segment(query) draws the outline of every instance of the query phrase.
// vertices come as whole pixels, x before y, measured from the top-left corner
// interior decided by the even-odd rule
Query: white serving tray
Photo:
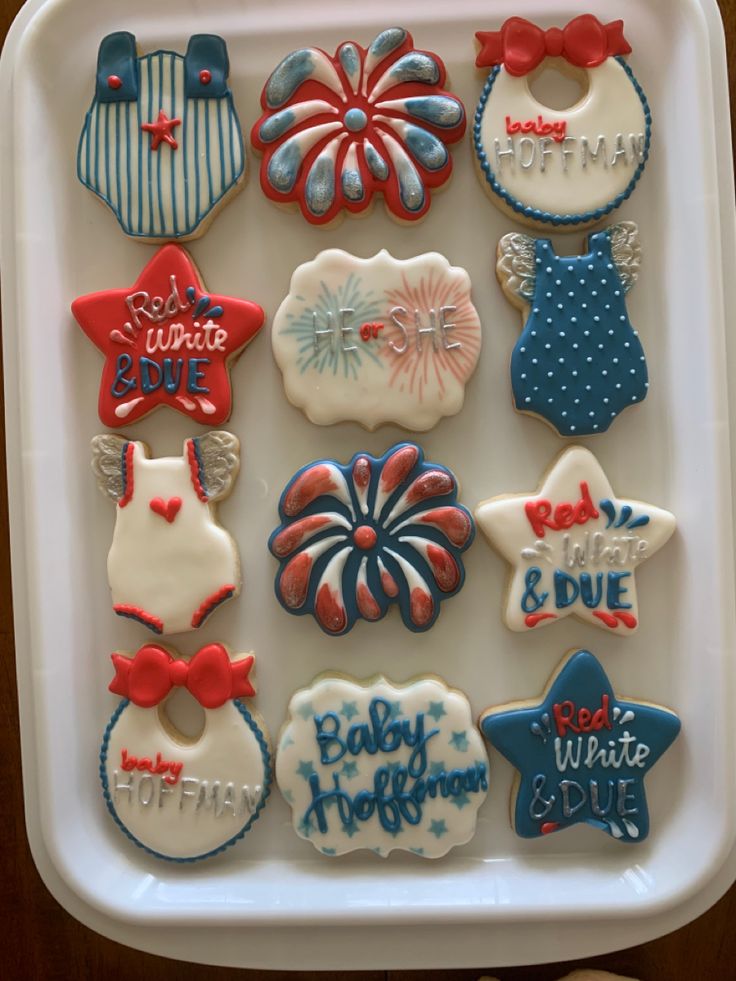
[[[514,835],[507,820],[512,768],[493,753],[491,790],[474,839],[435,864],[395,853],[387,862],[362,853],[331,863],[292,833],[287,806],[276,793],[246,839],[214,860],[184,869],[150,859],[125,841],[104,810],[96,768],[100,736],[117,700],[107,692],[110,650],[138,647],[147,634],[112,615],[103,571],[114,518],[88,470],[101,360],[68,314],[70,300],[82,293],[132,281],[153,250],[123,237],[113,217],[74,178],[75,145],[92,92],[97,44],[109,30],[131,29],[144,49],[184,49],[189,34],[207,29],[228,39],[236,105],[246,132],[257,116],[261,82],[283,54],[306,42],[332,50],[344,38],[366,42],[396,18],[392,3],[219,2],[130,0],[121,18],[119,4],[31,0],[13,27],[0,68],[0,219],[11,529],[26,809],[30,841],[44,881],[71,912],[102,933],[150,951],[215,963],[286,968],[416,967],[522,963],[591,954],[651,938],[684,923],[721,895],[736,873],[734,736],[729,714],[734,694],[733,554],[725,311],[733,300],[734,227],[723,39],[714,0],[675,0],[572,3],[506,2],[438,2],[406,0],[400,16],[419,46],[439,51],[470,116],[483,82],[474,68],[473,32],[498,26],[511,13],[559,24],[586,10],[625,20],[633,67],[654,109],[654,150],[641,184],[617,216],[638,220],[645,251],[642,275],[627,304],[647,351],[652,385],[646,404],[624,414],[604,437],[589,441],[618,491],[667,507],[680,519],[676,538],[638,573],[643,626],[628,642],[569,621],[527,638],[506,632],[499,619],[505,567],[480,538],[466,557],[467,583],[426,636],[409,634],[395,615],[378,625],[359,624],[347,638],[326,638],[313,623],[285,615],[272,596],[273,562],[265,548],[281,487],[300,465],[320,455],[347,459],[359,448],[378,454],[405,434],[388,426],[370,435],[353,424],[317,429],[286,402],[265,330],[234,369],[235,411],[229,426],[243,441],[244,467],[221,518],[240,542],[246,580],[244,595],[215,614],[201,636],[185,635],[178,646],[186,653],[215,638],[257,654],[258,708],[275,734],[291,691],[330,666],[361,676],[383,671],[398,682],[420,671],[434,671],[470,694],[474,709],[539,691],[566,649],[587,646],[600,657],[616,689],[630,696],[659,700],[679,711],[684,734],[647,779],[653,833],[641,846],[623,846],[588,828],[526,843]],[[364,220],[318,230],[264,200],[252,153],[250,183],[191,250],[212,290],[254,298],[272,315],[286,292],[293,267],[331,245],[369,256],[383,246],[401,258],[434,248],[469,270],[485,331],[484,348],[462,412],[419,439],[429,456],[457,471],[468,506],[495,493],[532,487],[562,442],[544,425],[512,412],[507,360],[520,326],[518,313],[503,299],[492,272],[496,241],[514,225],[484,199],[466,141],[455,150],[455,177],[417,228],[398,227],[379,206]],[[193,426],[163,409],[128,431],[151,444],[156,455],[177,452]],[[554,237],[577,252],[581,236]]]

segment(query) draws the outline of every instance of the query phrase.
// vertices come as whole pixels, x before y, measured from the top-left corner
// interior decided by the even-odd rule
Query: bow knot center
[[[551,57],[559,57],[562,53],[564,45],[564,33],[560,28],[552,27],[546,31],[544,36],[546,53]]]
[[[182,687],[186,684],[188,673],[188,664],[184,661],[172,661],[169,666],[169,675],[172,685]]]

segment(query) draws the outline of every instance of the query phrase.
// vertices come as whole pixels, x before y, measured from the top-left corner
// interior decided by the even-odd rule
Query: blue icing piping
[[[446,147],[436,136],[422,128],[408,123],[403,134],[407,145],[413,155],[423,167],[430,171],[440,170],[446,165],[449,155]]]
[[[629,66],[621,57],[616,56],[616,60],[620,63],[632,83],[641,102],[645,119],[645,142],[641,161],[626,188],[614,199],[598,209],[576,214],[557,214],[526,205],[508,192],[496,178],[488,159],[481,140],[481,125],[486,105],[495,81],[501,69],[500,64],[493,67],[486,81],[474,116],[473,135],[473,144],[482,172],[491,189],[500,197],[516,212],[535,221],[557,225],[571,225],[586,224],[603,217],[618,207],[630,196],[644,169],[650,152],[651,136],[651,112],[646,96]]]
[[[311,77],[314,67],[314,50],[307,48],[302,48],[288,54],[273,71],[266,85],[264,94],[268,108],[277,108],[285,104],[304,81]]]
[[[389,74],[394,83],[415,81],[430,84],[438,84],[440,76],[440,69],[434,58],[422,52],[412,51],[399,58],[391,68]]]
[[[287,193],[293,189],[298,177],[302,159],[298,141],[290,139],[275,151],[269,162],[267,173],[270,185],[276,190],[282,193]]]
[[[317,157],[309,172],[305,187],[305,201],[311,213],[317,216],[324,215],[333,204],[335,196],[335,184],[334,161],[331,156],[326,155]]]
[[[287,108],[264,120],[259,129],[259,138],[265,142],[272,142],[280,137],[294,125],[296,118],[292,109]]]
[[[389,169],[385,160],[372,144],[369,144],[364,147],[364,151],[366,162],[371,173],[377,180],[387,180],[389,175]]]
[[[403,43],[407,36],[407,32],[401,28],[390,28],[378,34],[371,44],[369,49],[369,53],[376,58],[383,58],[395,50]]]
[[[399,183],[399,192],[402,203],[408,211],[419,211],[425,203],[425,195],[422,181],[416,169],[407,156],[394,162]]]
[[[511,376],[515,405],[518,410],[538,415],[553,425],[560,435],[577,437],[605,432],[619,413],[627,406],[644,400],[648,389],[648,374],[642,345],[628,318],[622,284],[612,258],[609,233],[605,231],[590,236],[588,253],[577,256],[557,256],[549,240],[535,240],[536,281],[528,318],[512,353]]]
[[[364,195],[364,190],[361,176],[359,171],[355,170],[343,170],[341,178],[341,182],[343,193],[348,200],[353,201],[361,201]]]
[[[433,95],[410,97],[404,100],[406,111],[415,118],[419,119],[442,128],[452,128],[460,124],[464,117],[464,108],[458,100],[446,95]]]

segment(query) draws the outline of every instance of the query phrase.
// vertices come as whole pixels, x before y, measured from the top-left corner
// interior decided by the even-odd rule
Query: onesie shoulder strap
[[[100,43],[98,55],[95,96],[98,102],[107,103],[136,101],[138,97],[138,82],[136,40],[134,34],[122,31],[107,35]]]
[[[185,93],[188,98],[218,98],[228,94],[229,60],[225,41],[217,35],[205,34],[192,35],[189,41],[184,61]]]

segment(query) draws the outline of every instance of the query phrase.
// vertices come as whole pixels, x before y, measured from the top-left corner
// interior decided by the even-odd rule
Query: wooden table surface
[[[50,896],[37,873],[27,843],[24,823],[16,695],[8,536],[7,498],[5,484],[4,415],[0,415],[0,670],[0,786],[5,788],[0,797],[0,826],[4,835],[0,852],[0,922],[4,939],[0,953],[0,978],[16,981],[99,979],[106,981],[154,975],[158,981],[193,979],[204,981],[239,978],[244,981],[337,978],[349,972],[326,973],[264,972],[191,965],[138,952],[101,937],[74,920]],[[465,981],[490,972],[504,981],[555,981],[571,969],[587,965],[650,981],[728,981],[736,977],[736,884],[715,906],[694,923],[651,943],[586,961],[520,968],[441,971],[381,971],[349,973],[350,981],[417,981],[421,979]],[[736,0],[719,0],[726,28],[733,126],[736,101]],[[0,0],[0,36],[4,37],[21,4],[19,0]]]

